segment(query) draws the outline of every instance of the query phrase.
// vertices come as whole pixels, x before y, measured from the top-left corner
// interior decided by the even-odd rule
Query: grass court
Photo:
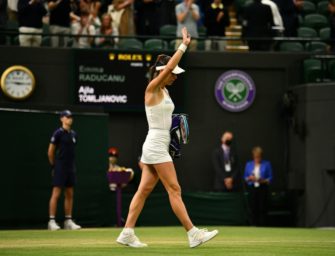
[[[191,249],[188,246],[187,236],[181,227],[149,227],[137,228],[136,233],[144,243],[148,243],[149,247],[136,249],[122,246],[116,243],[115,240],[121,229],[113,228],[85,229],[77,231],[66,231],[64,230],[53,232],[46,230],[22,230],[0,231],[0,256],[54,256],[58,255],[67,256],[105,256],[118,255],[123,256],[132,255],[136,256],[145,255],[196,255],[255,256],[294,256],[298,255],[309,256],[335,256],[335,229],[262,228],[246,227],[224,227],[210,227],[219,229],[219,235],[209,242],[199,247]]]

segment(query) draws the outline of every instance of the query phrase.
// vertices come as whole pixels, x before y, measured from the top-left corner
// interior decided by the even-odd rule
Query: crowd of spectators
[[[224,37],[226,33],[226,28],[230,26],[230,7],[234,4],[234,0],[0,0],[0,31],[4,28],[8,19],[18,21],[20,35],[19,40],[21,46],[41,46],[42,36],[32,34],[46,32],[44,28],[49,25],[48,33],[58,35],[50,38],[50,45],[54,47],[65,47],[71,45],[82,48],[94,46],[99,47],[115,47],[118,42],[117,37],[142,35],[147,36],[154,36],[159,35],[161,26],[169,24],[177,25],[176,36],[180,38],[182,26],[186,26],[191,35],[195,39],[190,47],[191,50],[197,48],[198,28],[204,27],[208,38],[212,38],[210,48],[222,48],[222,46],[214,45],[216,37]],[[302,11],[304,0],[252,0],[243,9],[237,10],[237,19],[243,26],[243,37],[266,37],[281,36],[296,37],[299,24],[299,16]],[[256,41],[248,43],[251,50],[268,50],[269,42],[260,43]],[[334,23],[335,4],[330,0],[329,6],[331,34],[335,34]],[[0,44],[4,42],[4,37],[0,37]],[[72,33],[72,37],[67,36]]]

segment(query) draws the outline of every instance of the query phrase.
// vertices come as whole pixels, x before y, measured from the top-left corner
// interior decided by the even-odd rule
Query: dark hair
[[[159,54],[154,65],[149,68],[149,82],[155,78],[159,73],[160,72],[156,70],[157,65],[158,66],[162,66],[167,65],[167,64],[171,58],[170,56],[163,54],[160,55]]]
[[[90,15],[89,11],[85,10],[83,10],[82,12],[81,10],[80,16],[85,17],[86,17]]]

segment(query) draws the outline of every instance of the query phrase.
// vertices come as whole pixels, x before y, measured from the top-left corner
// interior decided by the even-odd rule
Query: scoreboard
[[[75,100],[76,104],[85,105],[93,105],[102,106],[108,111],[128,110],[131,111],[144,111],[144,95],[145,89],[148,83],[148,74],[149,68],[155,61],[158,53],[134,52],[126,52],[102,50],[87,50],[79,49],[74,51],[74,72]],[[172,86],[168,87],[172,98],[177,108],[182,110],[183,94],[184,93],[182,78],[176,81]]]

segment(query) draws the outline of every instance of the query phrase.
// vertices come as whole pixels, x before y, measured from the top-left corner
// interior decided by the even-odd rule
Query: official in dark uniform
[[[239,170],[240,168],[237,155],[235,150],[232,146],[233,138],[233,133],[228,131],[224,132],[221,138],[221,146],[215,149],[213,153],[213,157],[212,160],[215,172],[215,176],[214,187],[215,191],[224,191],[228,192],[231,191],[235,191],[239,189],[241,184],[239,176],[240,171]]]
[[[49,217],[48,230],[57,230],[61,227],[56,223],[55,219],[57,208],[57,203],[63,188],[64,190],[65,197],[64,204],[65,216],[64,229],[74,230],[82,228],[72,220],[73,196],[74,187],[76,182],[75,152],[75,146],[77,142],[77,134],[71,129],[73,122],[73,118],[72,114],[69,110],[65,110],[60,113],[60,119],[62,126],[54,132],[51,138],[48,151],[48,156],[52,169],[52,184],[53,188],[49,206]]]

